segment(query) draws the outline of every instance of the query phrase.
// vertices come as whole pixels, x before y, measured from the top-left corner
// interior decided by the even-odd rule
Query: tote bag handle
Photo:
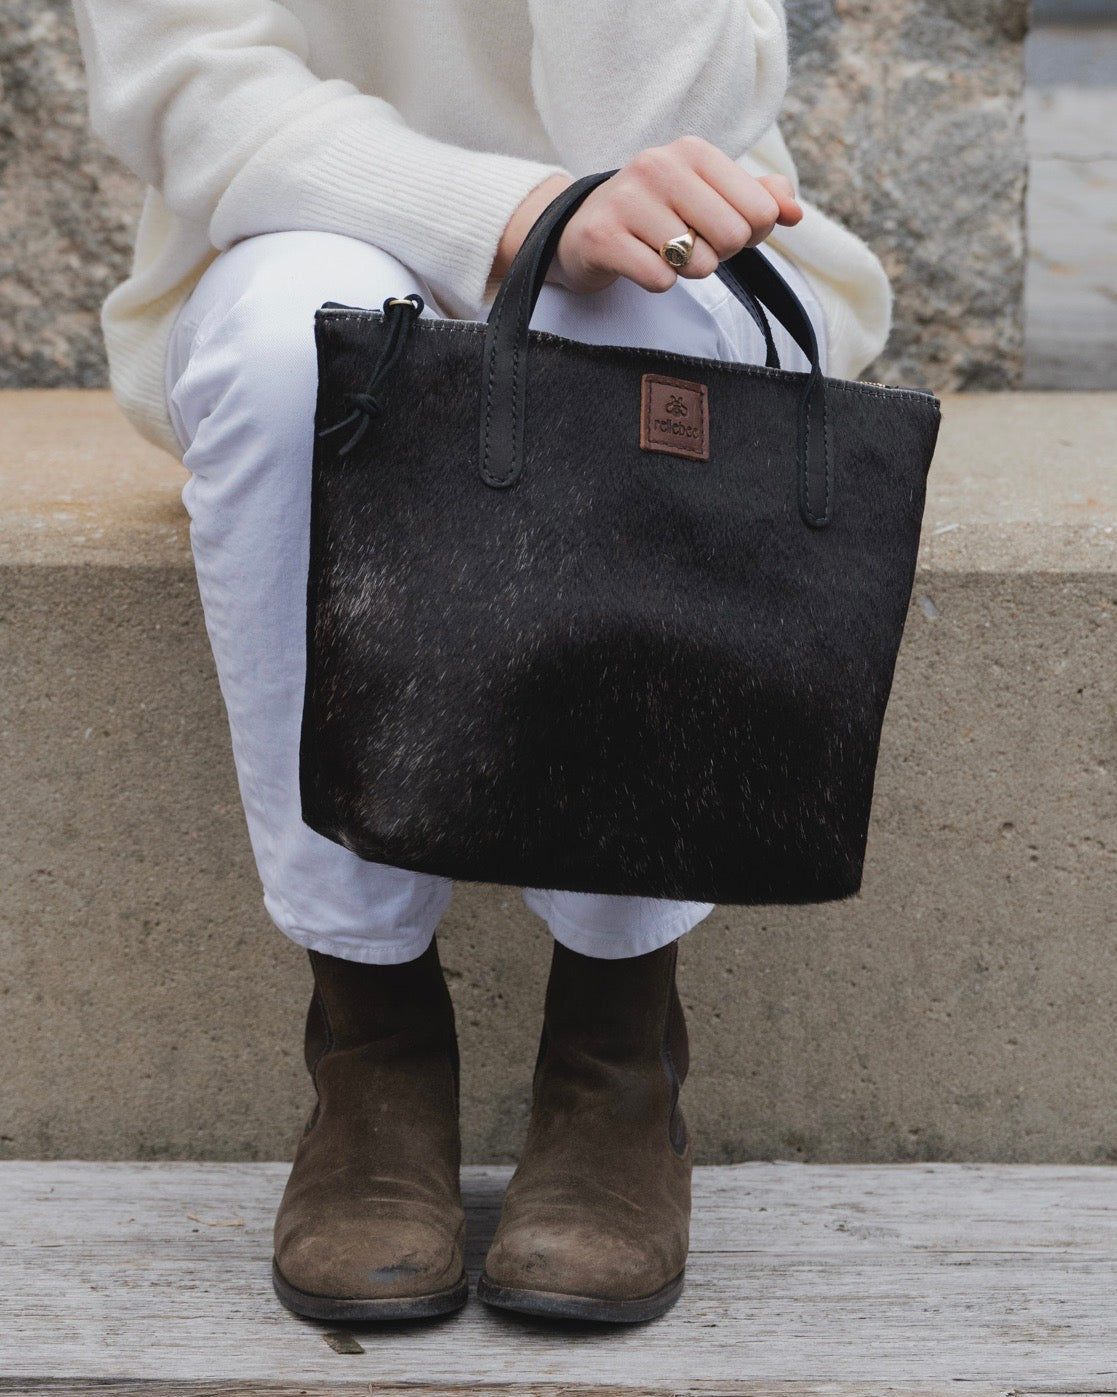
[[[480,421],[479,468],[484,483],[499,489],[510,485],[518,478],[523,462],[523,427],[526,404],[526,365],[530,319],[563,229],[590,191],[618,172],[612,170],[583,176],[565,189],[544,209],[530,229],[501,284],[488,315],[484,349]],[[770,311],[801,348],[811,366],[804,383],[796,424],[799,509],[806,524],[822,528],[830,522],[832,503],[832,476],[826,416],[825,386],[813,324],[793,290],[757,248],[745,248],[719,265],[716,273],[746,307],[765,335],[768,367],[779,367],[768,325],[758,302]]]

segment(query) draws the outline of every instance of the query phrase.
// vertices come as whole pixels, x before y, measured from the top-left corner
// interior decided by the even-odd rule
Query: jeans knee
[[[241,421],[258,418],[284,428],[300,421],[308,433],[317,392],[317,359],[314,332],[314,313],[326,300],[375,309],[388,297],[417,290],[426,304],[424,315],[441,316],[428,286],[397,257],[375,245],[338,234],[294,231],[256,235],[234,244],[210,263],[181,312],[175,333],[188,337],[188,343],[172,344],[168,359],[168,396],[177,431],[191,443],[202,419],[225,412]]]

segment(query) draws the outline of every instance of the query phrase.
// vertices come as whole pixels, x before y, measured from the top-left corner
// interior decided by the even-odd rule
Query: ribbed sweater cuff
[[[568,172],[561,165],[452,145],[420,133],[388,113],[376,99],[360,93],[327,105],[282,134],[281,146],[270,141],[229,186],[214,216],[211,234],[218,248],[254,233],[299,227],[340,233],[380,245],[425,278],[445,311],[459,318],[481,319],[492,263],[509,218],[527,194],[549,175]]]

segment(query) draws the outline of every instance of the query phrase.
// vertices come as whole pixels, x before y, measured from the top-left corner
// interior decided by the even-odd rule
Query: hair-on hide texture
[[[591,345],[531,330],[522,473],[510,488],[489,488],[477,469],[484,323],[417,319],[370,428],[350,455],[339,457],[335,437],[315,438],[308,615],[308,667],[301,750],[302,813],[309,826],[369,859],[471,881],[731,903],[799,903],[847,897],[860,887],[879,738],[910,595],[940,404],[931,394],[825,379],[825,407],[833,470],[833,516],[828,528],[808,528],[798,508],[795,439],[804,374],[642,349]],[[346,416],[345,393],[360,391],[385,333],[382,311],[336,308],[317,311],[318,426]],[[708,460],[640,448],[641,377],[649,371],[707,385]]]

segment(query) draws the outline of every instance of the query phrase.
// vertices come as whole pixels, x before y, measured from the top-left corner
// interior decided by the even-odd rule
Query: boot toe
[[[304,1294],[341,1299],[387,1300],[419,1297],[449,1290],[461,1280],[464,1222],[456,1233],[414,1221],[403,1224],[382,1223],[299,1230],[276,1249],[276,1263],[288,1285]]]
[[[686,1248],[664,1247],[654,1236],[640,1237],[620,1233],[614,1228],[590,1221],[521,1223],[495,1239],[485,1262],[485,1275],[491,1284],[508,1290],[585,1297],[609,1301],[629,1301],[657,1293],[677,1276],[685,1263]]]

